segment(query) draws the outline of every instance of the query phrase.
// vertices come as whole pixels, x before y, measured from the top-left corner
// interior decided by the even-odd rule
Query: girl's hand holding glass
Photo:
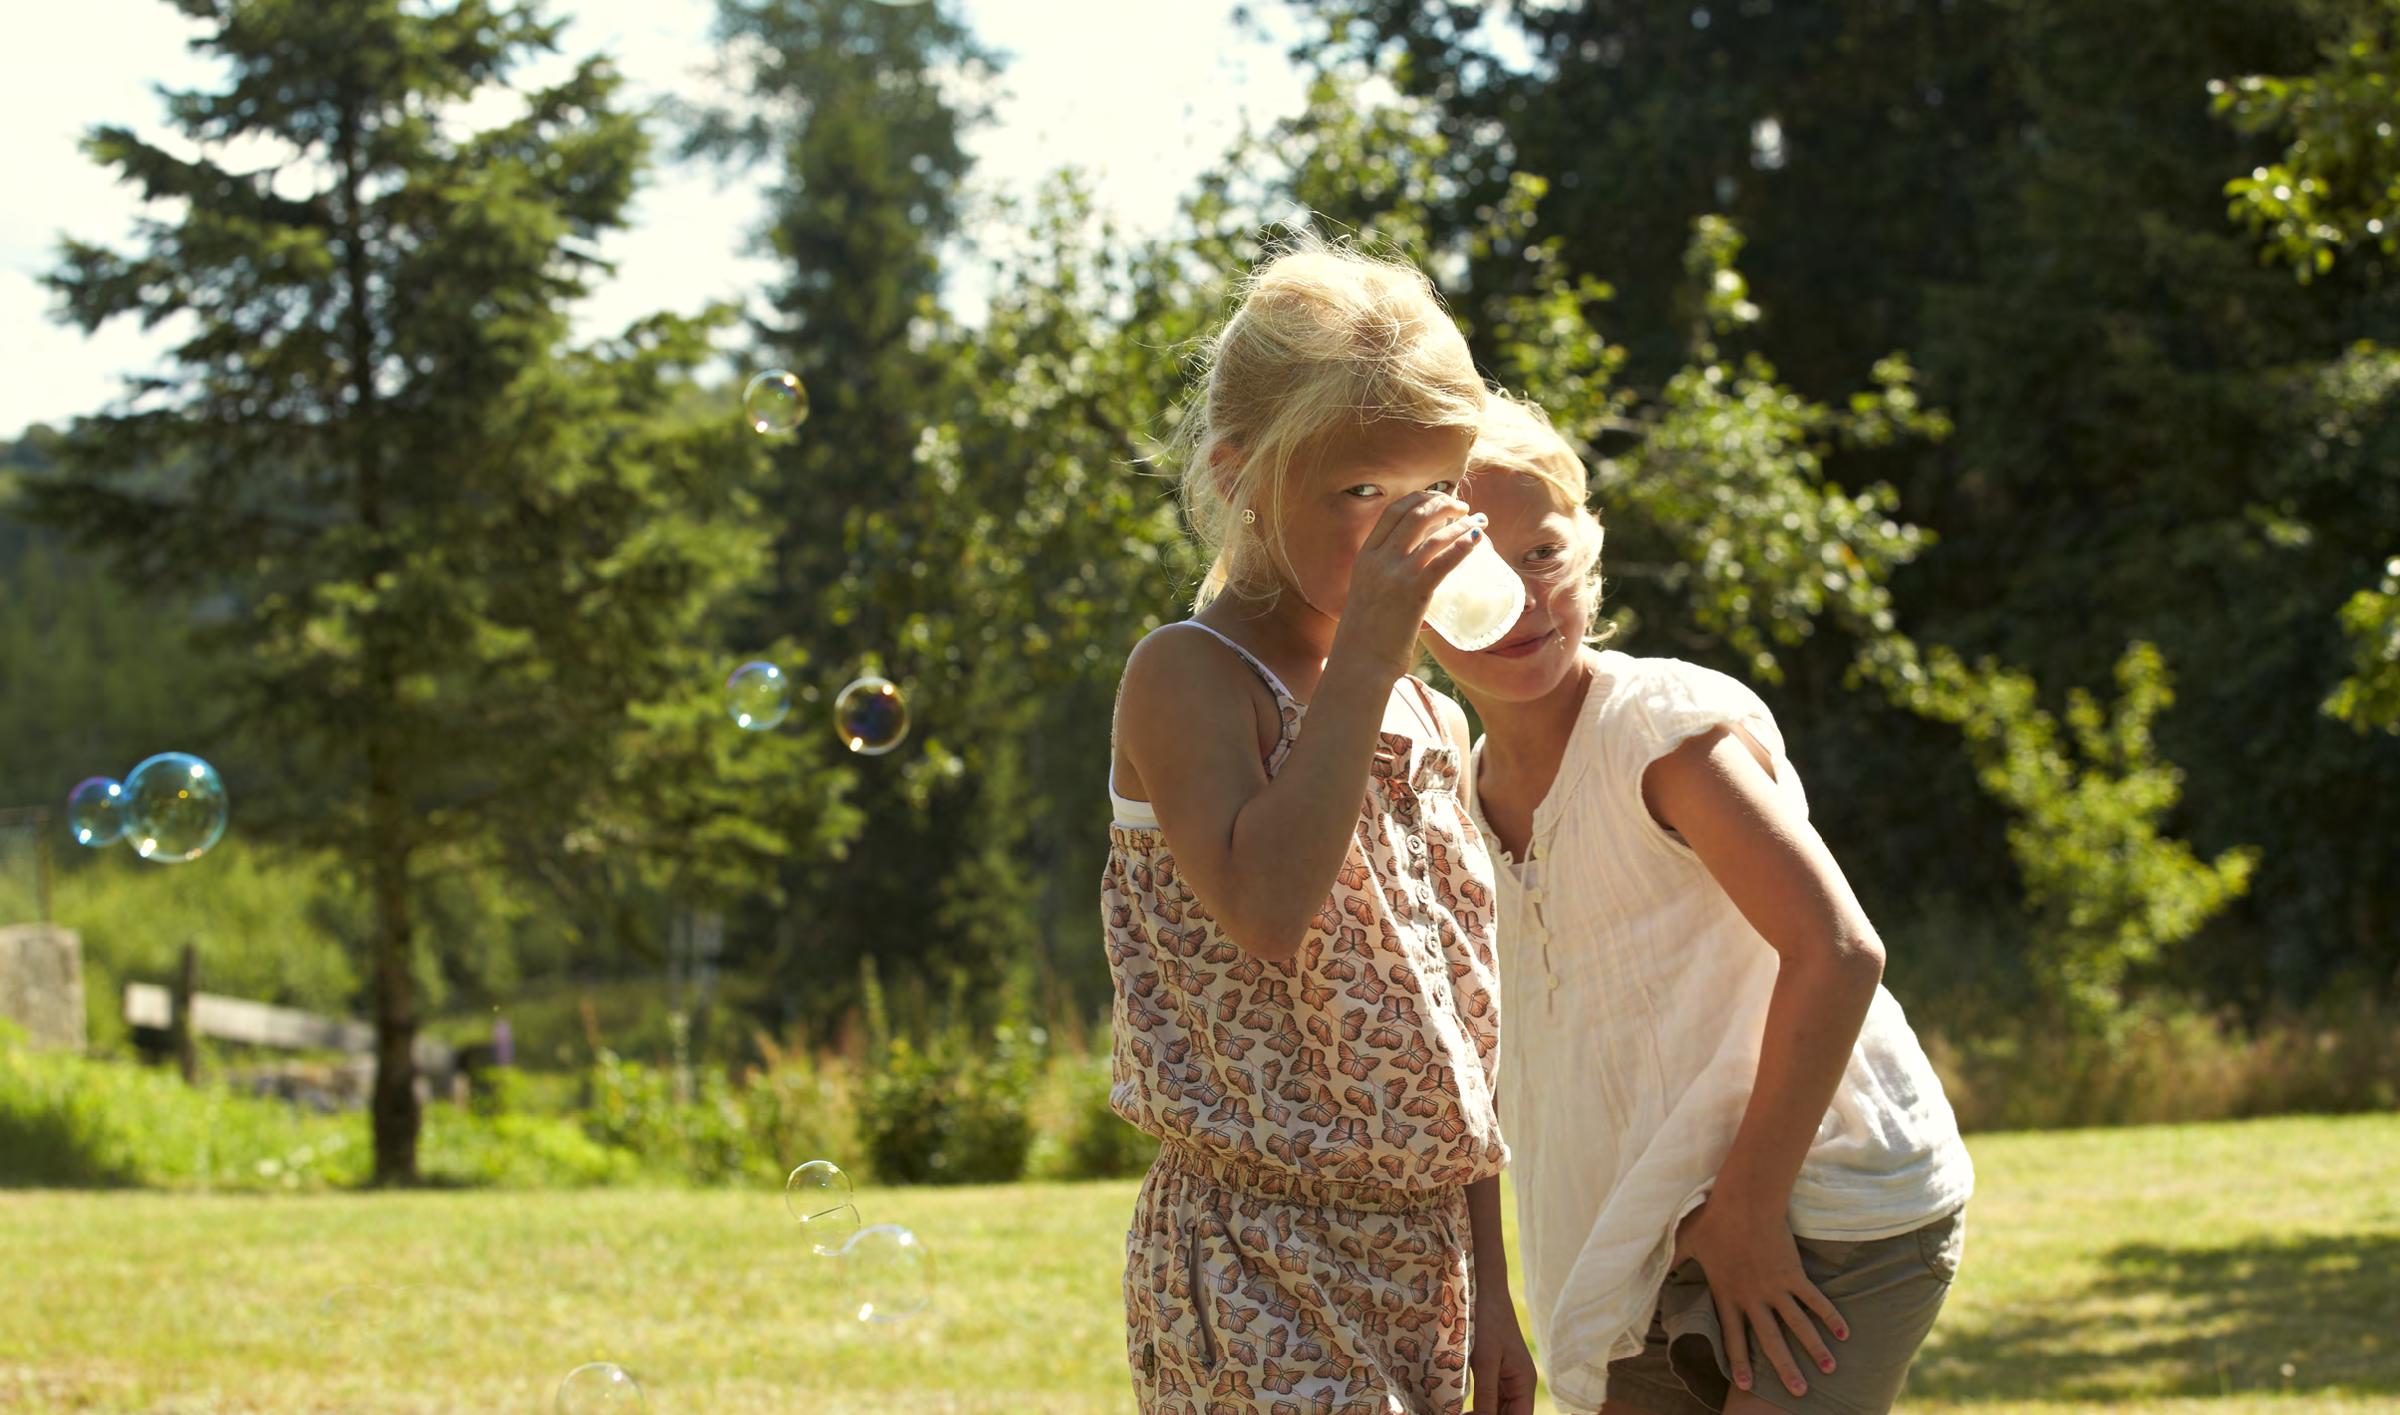
[[[1397,499],[1383,514],[1360,549],[1352,569],[1335,651],[1343,640],[1397,676],[1407,673],[1414,659],[1415,643],[1436,589],[1482,539],[1485,517],[1470,514],[1463,500],[1428,489]]]

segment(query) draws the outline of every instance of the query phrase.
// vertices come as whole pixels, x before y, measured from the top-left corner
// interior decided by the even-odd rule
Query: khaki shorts
[[[1813,1313],[1808,1315],[1837,1364],[1833,1374],[1821,1373],[1787,1331],[1785,1341],[1802,1368],[1808,1391],[1794,1397],[1752,1341],[1753,1395],[1796,1415],[1875,1415],[1890,1410],[1901,1394],[1910,1365],[1944,1304],[1963,1257],[1965,1227],[1962,1209],[1900,1236],[1858,1241],[1796,1239],[1803,1271],[1849,1323],[1849,1340],[1836,1342]],[[1657,1311],[1642,1352],[1610,1363],[1608,1399],[1660,1415],[1718,1415],[1733,1386],[1716,1308],[1698,1263],[1687,1260],[1662,1285]]]

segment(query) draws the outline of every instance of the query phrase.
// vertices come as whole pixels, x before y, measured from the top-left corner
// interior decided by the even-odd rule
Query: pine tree
[[[109,555],[120,574],[148,589],[219,584],[239,607],[205,637],[231,670],[231,729],[275,748],[279,771],[235,790],[242,829],[337,851],[371,900],[376,1179],[412,1181],[420,1114],[413,1090],[419,891],[436,872],[509,863],[563,879],[594,856],[663,888],[721,890],[757,882],[794,833],[843,827],[805,737],[747,738],[709,708],[726,667],[707,645],[733,598],[764,570],[766,536],[748,487],[761,462],[730,407],[712,407],[690,387],[708,348],[708,322],[657,316],[588,349],[568,346],[566,308],[601,271],[595,243],[621,223],[647,158],[647,137],[607,61],[586,58],[496,126],[469,129],[459,107],[556,48],[559,26],[528,9],[476,0],[433,6],[390,0],[178,0],[207,29],[197,46],[225,63],[222,87],[166,94],[174,146],[104,126],[86,144],[151,204],[128,252],[71,241],[50,281],[71,320],[89,330],[120,316],[183,322],[171,369],[71,430],[56,479],[27,488],[35,512]]]
[[[971,876],[1006,883],[1010,872],[973,864],[1023,814],[1019,773],[974,749],[1001,722],[951,690],[926,626],[956,602],[940,521],[965,514],[918,468],[927,432],[944,411],[948,356],[936,345],[944,248],[961,227],[968,133],[986,116],[979,89],[997,62],[941,7],[896,7],[867,0],[721,0],[716,24],[726,102],[690,114],[686,150],[757,182],[768,195],[755,246],[777,265],[752,324],[755,362],[799,374],[811,407],[801,435],[777,447],[766,499],[778,522],[772,586],[752,623],[757,636],[788,635],[808,650],[812,678],[800,685],[808,729],[824,736],[834,695],[851,676],[874,671],[897,681],[912,702],[913,734],[899,753],[861,762],[860,833],[849,851],[795,860],[784,882],[808,907],[772,921],[784,1018],[824,1022],[855,1001],[859,958],[871,953],[903,968],[964,969],[987,982],[1023,941],[1023,911],[1013,892],[986,896],[980,910],[943,907]]]

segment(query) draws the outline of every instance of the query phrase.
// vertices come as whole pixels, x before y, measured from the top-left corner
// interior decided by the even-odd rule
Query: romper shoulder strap
[[[1215,638],[1239,655],[1263,680],[1273,694],[1281,701],[1297,703],[1297,699],[1286,687],[1277,675],[1252,653],[1216,629],[1199,621],[1188,619],[1179,623],[1199,629]]]
[[[1445,728],[1434,702],[1432,691],[1428,685],[1414,674],[1406,675],[1405,681],[1415,688],[1418,701],[1431,732],[1431,745],[1438,748],[1450,746]]]

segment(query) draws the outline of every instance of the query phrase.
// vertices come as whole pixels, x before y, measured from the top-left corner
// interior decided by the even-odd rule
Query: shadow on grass
[[[2400,1235],[2376,1234],[2211,1246],[2122,1245],[2104,1254],[2105,1277],[2040,1308],[2018,1307],[1995,1314],[1979,1327],[1948,1319],[1938,1324],[1908,1380],[1911,1396],[1956,1401],[2141,1397],[2213,1397],[2236,1392],[2400,1394]],[[1960,1280],[1973,1283],[1971,1252]]]

